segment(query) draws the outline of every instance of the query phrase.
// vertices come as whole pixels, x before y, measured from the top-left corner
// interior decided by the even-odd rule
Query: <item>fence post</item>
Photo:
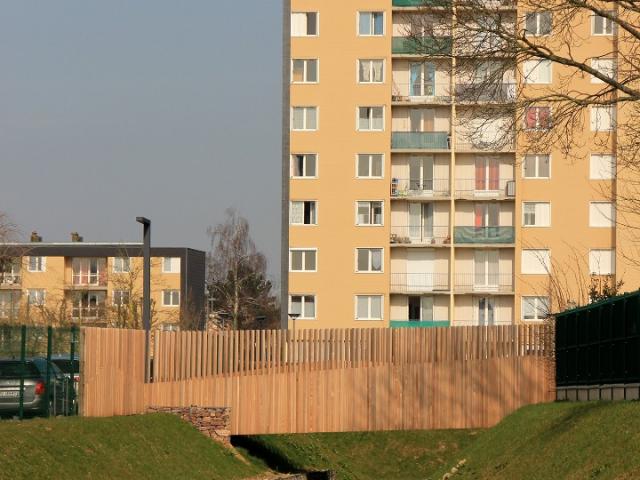
[[[47,326],[47,343],[46,366],[46,379],[45,377],[46,383],[45,394],[46,398],[45,409],[45,415],[47,418],[51,415],[50,409],[51,405],[48,399],[51,392],[51,366],[52,344],[52,340],[53,330],[51,326]],[[53,393],[53,398],[54,416],[55,414],[55,390]]]
[[[19,400],[19,418],[21,421],[24,417],[24,376],[26,372],[26,364],[25,360],[26,356],[26,337],[27,329],[26,325],[21,325],[21,346],[20,359],[22,368],[21,369],[20,379]]]

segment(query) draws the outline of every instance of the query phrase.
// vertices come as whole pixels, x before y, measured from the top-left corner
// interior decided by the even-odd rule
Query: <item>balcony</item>
[[[391,148],[397,150],[450,150],[450,137],[448,132],[392,132]]]
[[[422,37],[406,37],[393,37],[392,42],[392,54],[399,55],[418,55],[422,56],[427,55],[447,55],[451,54],[452,46],[452,41],[451,37],[434,37],[430,36]]]
[[[17,273],[0,273],[0,288],[4,289],[8,289],[19,288],[21,284],[21,275]]]
[[[455,89],[456,100],[460,102],[477,103],[507,103],[514,102],[516,97],[516,87],[515,83],[497,83],[493,85],[489,85],[486,83],[480,83],[456,84]]]
[[[449,245],[451,241],[449,234],[449,226],[398,226],[392,225],[390,230],[390,243],[393,245]]]
[[[402,198],[425,197],[429,198],[436,197],[449,197],[449,179],[441,179],[421,180],[396,178],[392,178],[391,185],[391,198]]]
[[[454,243],[459,244],[513,244],[515,240],[515,230],[513,226],[487,226],[483,227],[467,226],[456,226],[454,229]]]
[[[390,287],[391,293],[423,293],[440,291],[445,292],[449,290],[449,277],[448,273],[391,273]]]
[[[450,320],[392,320],[390,322],[390,328],[423,328],[446,327],[450,326]]]
[[[435,7],[440,7],[451,6],[452,4],[451,0],[392,0],[392,7],[422,7],[426,6]]]
[[[515,197],[515,184],[512,178],[487,179],[483,178],[470,178],[466,179],[455,179],[455,196],[459,198],[478,199],[506,197],[511,198]]]
[[[414,104],[448,104],[451,102],[450,87],[450,83],[422,83],[418,82],[410,83],[398,83],[394,82],[392,88],[392,101],[397,103]]]
[[[455,275],[455,290],[459,293],[509,293],[513,292],[513,273],[494,273],[478,272],[476,273],[459,273]]]

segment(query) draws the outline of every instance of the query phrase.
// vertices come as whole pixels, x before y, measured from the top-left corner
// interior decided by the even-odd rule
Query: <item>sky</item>
[[[69,232],[78,231],[86,241],[140,241],[141,229],[134,217],[142,215],[152,219],[152,245],[208,249],[207,226],[223,222],[226,208],[233,207],[249,220],[253,239],[269,260],[269,272],[277,279],[279,271],[281,166],[281,0],[244,0],[240,9],[237,2],[214,0],[0,0],[0,210],[10,215],[26,237],[35,229],[48,241],[69,241]]]

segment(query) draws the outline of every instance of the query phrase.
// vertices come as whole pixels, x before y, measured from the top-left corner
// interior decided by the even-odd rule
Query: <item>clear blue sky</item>
[[[271,273],[278,275],[280,224],[281,0],[246,0],[242,2],[213,0],[0,0],[0,210],[9,214],[25,234],[37,229],[47,241],[68,241],[70,231],[79,231],[87,241],[139,240],[140,232],[134,216],[145,215],[153,219],[153,244],[208,249],[206,227],[222,221],[226,207],[233,206],[249,219],[256,244],[268,255]]]

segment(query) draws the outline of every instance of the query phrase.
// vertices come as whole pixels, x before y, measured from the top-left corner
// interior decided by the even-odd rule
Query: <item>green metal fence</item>
[[[21,418],[34,415],[48,416],[71,415],[77,414],[79,373],[79,331],[78,327],[59,328],[32,326],[0,325],[0,417]]]
[[[392,132],[392,149],[423,149],[446,150],[450,148],[448,132]]]
[[[427,36],[423,37],[393,37],[392,42],[392,54],[421,55],[450,55],[452,50],[452,41],[451,37],[436,37]]]
[[[515,241],[514,227],[510,226],[483,227],[463,226],[454,227],[454,242],[462,244],[465,243],[509,244]]]

